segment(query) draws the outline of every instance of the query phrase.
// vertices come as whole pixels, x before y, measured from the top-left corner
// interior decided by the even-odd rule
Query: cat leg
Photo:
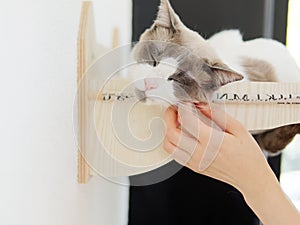
[[[279,153],[281,151],[292,141],[295,136],[295,135],[300,134],[300,124],[296,124],[292,125],[289,125],[281,127],[262,133],[263,134],[254,135],[254,137],[261,148],[273,154]]]

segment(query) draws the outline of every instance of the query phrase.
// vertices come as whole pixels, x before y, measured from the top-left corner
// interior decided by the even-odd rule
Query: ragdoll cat
[[[161,0],[158,14],[154,24],[141,35],[139,43],[134,48],[132,52],[134,59],[140,63],[146,63],[156,68],[162,60],[166,58],[174,58],[177,62],[176,71],[168,77],[168,80],[173,81],[174,95],[180,100],[195,102],[209,102],[213,93],[222,86],[229,83],[243,80],[256,81],[279,81],[300,82],[300,73],[299,69],[285,47],[281,44],[273,40],[259,39],[244,42],[241,35],[238,31],[231,30],[221,32],[206,40],[197,33],[186,27],[172,8],[168,0]],[[297,133],[300,133],[300,125],[297,124],[266,131],[255,136],[256,139],[261,148],[272,153],[278,152],[286,147]],[[136,91],[141,98],[146,97],[146,91],[155,88],[156,84],[153,84],[145,79],[145,88]]]

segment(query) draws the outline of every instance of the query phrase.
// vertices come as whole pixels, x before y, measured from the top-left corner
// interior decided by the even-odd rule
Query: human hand
[[[250,207],[265,225],[275,225],[279,224],[294,225],[300,224],[300,214],[282,190],[274,174],[268,164],[258,145],[244,126],[215,105],[197,107],[197,111],[192,105],[179,105],[178,109],[173,106],[167,109],[165,117],[167,128],[166,136],[164,144],[166,151],[173,155],[175,160],[194,171],[230,184],[238,189],[243,195],[247,203]],[[205,115],[204,120],[199,118],[199,113],[194,112],[200,112]],[[208,125],[206,118],[215,123]]]
[[[266,160],[258,145],[246,128],[239,122],[227,114],[219,107],[214,105],[209,105],[201,106],[196,109],[194,105],[186,104],[176,108],[172,105],[166,112],[165,118],[167,129],[164,147],[167,152],[173,155],[174,159],[183,165],[186,166],[194,171],[230,184],[238,189],[242,192],[246,192],[250,189],[256,188],[259,189],[265,180],[265,171],[271,172]],[[199,119],[199,111],[205,116],[204,120],[208,118],[209,120],[214,122],[217,126],[203,122],[203,118]]]

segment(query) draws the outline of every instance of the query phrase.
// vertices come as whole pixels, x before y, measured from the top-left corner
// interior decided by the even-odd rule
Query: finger
[[[198,171],[203,171],[207,169],[212,164],[219,154],[224,144],[224,142],[228,136],[229,135],[222,131],[213,130],[211,137],[207,145],[202,147],[203,148],[202,153],[202,157],[199,163]]]
[[[165,139],[164,148],[172,157],[175,160],[179,163],[184,166],[186,166],[196,171],[201,172],[205,171],[206,170],[212,165],[220,151],[220,146],[216,143],[214,141],[210,142],[207,146],[203,147],[199,147],[198,146],[197,151],[191,153],[175,145],[171,142],[169,140]],[[220,145],[222,143],[218,141],[217,141]]]
[[[166,110],[165,115],[165,121],[167,128],[167,130],[170,129],[180,130],[177,128],[179,127],[178,116],[177,108],[175,106],[171,106]]]
[[[166,141],[164,145],[165,150],[171,155],[173,159],[182,165],[185,166],[191,158],[192,156],[188,153],[185,151],[181,149],[177,146],[173,145],[171,142],[167,141]]]
[[[195,150],[200,147],[200,144],[198,140],[190,136],[189,136],[182,132],[181,133],[169,132],[167,136],[168,141],[172,143],[174,145],[189,153],[190,155],[194,153]]]
[[[200,116],[193,104],[179,104],[178,107],[178,112],[180,119],[181,123],[181,127],[183,131],[189,134],[193,137],[199,140],[200,143],[208,141],[212,128],[207,125],[199,119]]]
[[[177,147],[168,140],[166,139],[165,138],[163,146],[164,150],[170,154],[174,153],[173,152],[176,148]]]
[[[166,138],[167,139],[174,145],[192,154],[197,147],[199,143],[197,140],[183,133],[181,129],[178,128],[178,117],[177,108],[173,107],[169,107],[166,112],[165,120],[166,122],[167,127]]]
[[[207,105],[202,105],[197,107],[202,113],[217,124],[220,128],[228,133],[233,134],[235,135],[240,133],[243,130],[245,130],[244,126],[238,121],[232,117],[227,113],[220,107],[214,104],[211,104]]]

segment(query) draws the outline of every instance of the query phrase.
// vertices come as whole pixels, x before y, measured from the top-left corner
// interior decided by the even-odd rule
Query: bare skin
[[[220,129],[213,128],[200,120],[191,110],[179,109],[175,107],[170,107],[166,112],[165,119],[167,130],[164,147],[167,152],[173,155],[175,160],[194,171],[230,184],[239,190],[243,195],[247,203],[265,225],[276,225],[280,224],[291,225],[300,225],[300,214],[282,190],[274,174],[268,164],[256,141],[242,124],[228,115],[219,108],[215,106],[210,108],[207,106],[199,106],[198,110],[217,125]],[[217,153],[214,157],[208,160],[209,164],[204,167],[201,166],[208,156],[206,155],[207,149],[211,147],[210,140],[212,132],[220,134],[220,142]],[[198,129],[201,132],[194,132]]]

